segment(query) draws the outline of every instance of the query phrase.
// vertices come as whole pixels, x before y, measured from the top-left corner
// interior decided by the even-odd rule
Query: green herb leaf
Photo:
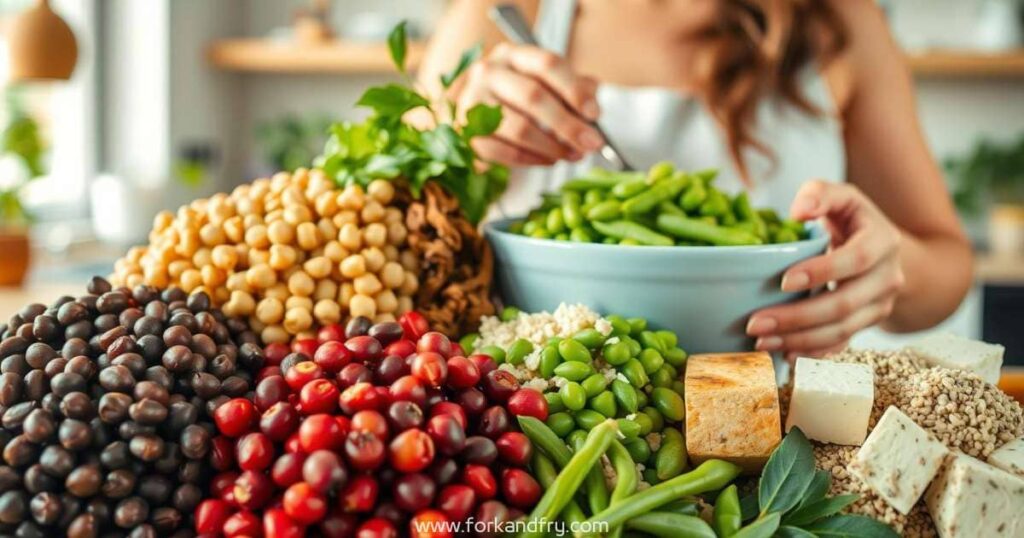
[[[440,78],[442,85],[445,89],[449,88],[462,73],[475,61],[482,55],[482,47],[479,43],[474,46],[464,51],[460,57],[459,62],[453,70],[445,74],[442,74]]]
[[[464,145],[459,136],[449,124],[442,124],[433,129],[422,133],[424,149],[434,160],[458,167],[467,167],[468,159],[463,155]]]
[[[835,515],[818,521],[811,525],[805,527],[806,530],[821,538],[858,538],[868,536],[875,538],[897,538],[898,534],[889,526],[870,517],[858,515]]]
[[[796,506],[799,508],[823,499],[825,498],[831,486],[831,473],[823,470],[816,470],[814,476],[807,488],[800,503]]]
[[[774,538],[816,538],[816,535],[803,529],[796,527],[783,525],[778,529],[774,535]]]
[[[481,103],[474,106],[467,111],[466,118],[466,123],[462,131],[464,138],[468,139],[477,136],[486,136],[494,133],[497,129],[502,119],[503,115],[501,107],[496,105],[492,106]]]
[[[739,530],[736,534],[732,535],[732,538],[771,538],[780,526],[781,514],[774,512],[762,516],[752,523]]]
[[[373,109],[377,115],[387,118],[399,119],[404,113],[415,108],[429,106],[429,100],[409,88],[395,84],[389,84],[381,87],[371,87],[363,94],[357,102],[357,106],[367,107]]]
[[[773,512],[785,513],[798,504],[814,477],[815,473],[813,450],[810,443],[799,428],[793,428],[785,437],[779,447],[772,453],[760,479],[758,495],[761,514]]]
[[[750,521],[756,518],[760,512],[757,495],[752,493],[752,494],[742,497],[740,500],[742,522]]]
[[[784,519],[785,523],[789,525],[801,526],[805,526],[822,518],[834,515],[854,502],[859,499],[859,495],[853,494],[847,494],[834,497],[817,500],[804,505],[789,513]]]
[[[399,72],[406,73],[405,63],[407,51],[407,36],[406,29],[407,21],[403,20],[390,31],[387,41],[392,60]]]

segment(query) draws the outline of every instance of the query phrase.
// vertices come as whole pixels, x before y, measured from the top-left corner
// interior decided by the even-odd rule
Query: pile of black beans
[[[33,304],[25,307],[0,328],[0,443],[3,459],[0,469],[0,535],[33,536],[192,536],[192,516],[212,473],[208,463],[216,430],[211,417],[214,409],[229,398],[251,395],[252,375],[262,366],[263,354],[245,320],[225,319],[203,292],[188,295],[179,289],[158,290],[151,287],[115,288],[98,276],[89,283],[86,296],[60,298],[51,305]]]

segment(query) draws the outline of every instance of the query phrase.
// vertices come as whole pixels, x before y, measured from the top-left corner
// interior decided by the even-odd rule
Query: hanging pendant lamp
[[[72,31],[62,18],[51,9],[48,0],[36,0],[35,5],[20,14],[10,22],[8,36],[8,45],[10,57],[10,81],[66,80],[70,78],[76,64],[78,52],[76,40]]]

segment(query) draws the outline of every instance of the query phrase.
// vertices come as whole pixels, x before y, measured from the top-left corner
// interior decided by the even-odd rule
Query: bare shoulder
[[[840,110],[846,110],[866,82],[881,76],[904,76],[906,71],[901,50],[893,38],[884,13],[875,0],[826,0],[840,20],[846,32],[846,46],[843,52],[825,68],[825,76],[832,90]]]

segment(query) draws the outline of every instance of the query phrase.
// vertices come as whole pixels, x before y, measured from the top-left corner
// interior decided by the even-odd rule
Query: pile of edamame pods
[[[753,209],[746,191],[731,197],[713,186],[717,170],[690,172],[676,170],[670,162],[660,162],[645,172],[617,172],[596,168],[583,177],[567,181],[559,192],[546,194],[540,207],[530,212],[525,220],[512,224],[510,231],[536,238],[604,244],[658,246],[738,246],[793,242],[806,238],[805,226],[798,221],[780,218],[773,209]]]

